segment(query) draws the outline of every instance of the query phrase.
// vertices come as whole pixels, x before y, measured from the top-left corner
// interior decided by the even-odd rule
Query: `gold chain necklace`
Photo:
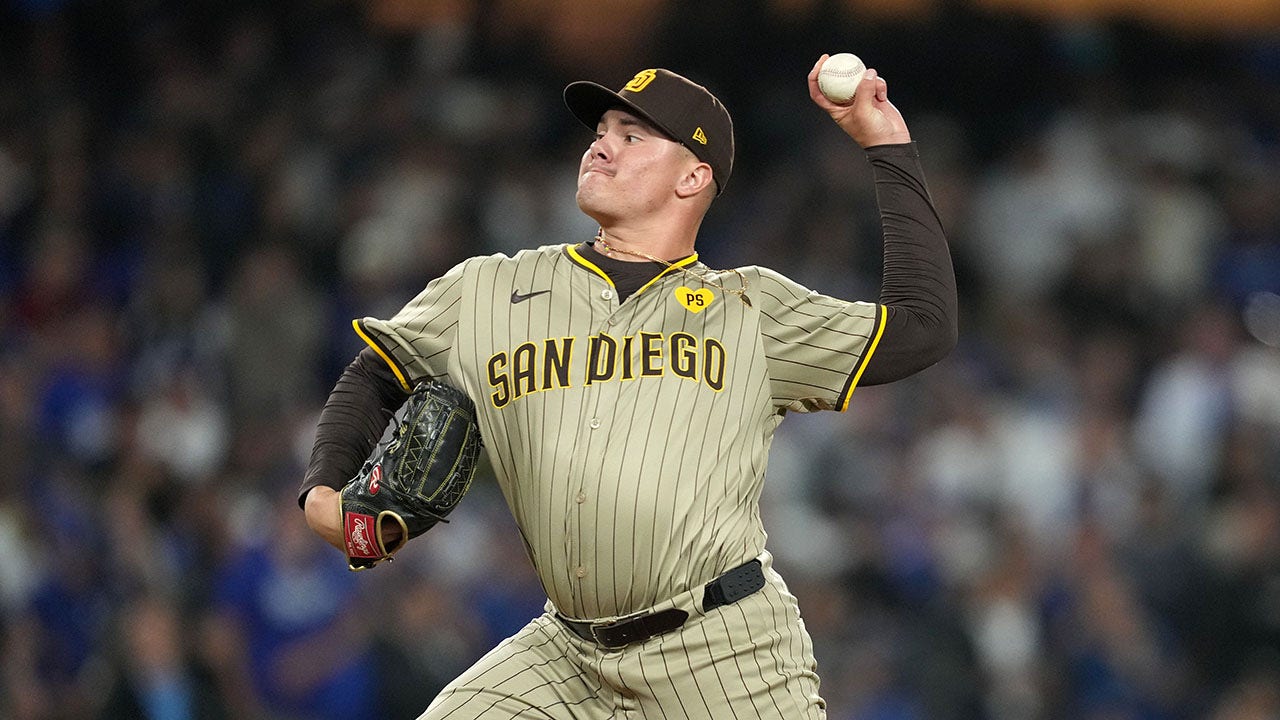
[[[600,244],[607,253],[620,253],[642,258],[661,265],[669,269],[674,268],[680,271],[687,276],[714,287],[727,294],[737,295],[744,304],[751,308],[752,304],[746,293],[749,284],[742,272],[735,268],[730,268],[730,272],[734,273],[742,283],[742,288],[728,288],[702,271],[696,272],[685,266],[679,266],[642,251],[633,251],[612,246],[605,240],[603,228],[595,237],[595,241]]]

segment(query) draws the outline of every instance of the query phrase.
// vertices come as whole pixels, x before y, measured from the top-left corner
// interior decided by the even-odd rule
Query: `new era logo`
[[[697,127],[695,131],[692,136],[694,140],[703,145],[706,145],[708,141],[706,135],[701,127]]]

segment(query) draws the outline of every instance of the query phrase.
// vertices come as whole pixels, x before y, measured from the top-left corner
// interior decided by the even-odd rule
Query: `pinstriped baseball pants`
[[[511,718],[551,720],[638,720],[648,718],[707,720],[743,719],[818,720],[826,717],[824,701],[820,698],[811,641],[799,616],[797,606],[779,576],[766,566],[766,586],[758,593],[703,615],[692,597],[674,604],[692,613],[681,629],[617,650],[607,650],[573,635],[548,612],[543,614],[487,654],[441,693],[418,720],[503,720]],[[654,609],[672,606],[671,600]]]

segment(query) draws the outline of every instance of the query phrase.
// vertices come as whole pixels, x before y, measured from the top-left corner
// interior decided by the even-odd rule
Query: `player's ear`
[[[713,173],[710,165],[703,162],[698,162],[689,167],[685,174],[681,178],[675,190],[680,198],[686,198],[695,196],[714,183]]]

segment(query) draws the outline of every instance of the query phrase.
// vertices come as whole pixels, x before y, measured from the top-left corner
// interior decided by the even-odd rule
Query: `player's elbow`
[[[903,304],[898,307],[902,324],[910,328],[908,335],[915,338],[915,353],[920,360],[920,370],[933,365],[949,355],[957,347],[959,334],[957,313],[955,311],[955,303],[936,304]]]
[[[924,349],[922,353],[926,362],[925,367],[931,366],[947,357],[957,347],[959,335],[957,318],[952,314],[947,314],[936,322],[930,334],[931,341]]]
[[[922,344],[915,353],[913,360],[906,369],[909,374],[914,374],[930,367],[945,359],[955,348],[958,342],[958,333],[953,325],[950,329],[945,328],[930,336],[930,341]]]

